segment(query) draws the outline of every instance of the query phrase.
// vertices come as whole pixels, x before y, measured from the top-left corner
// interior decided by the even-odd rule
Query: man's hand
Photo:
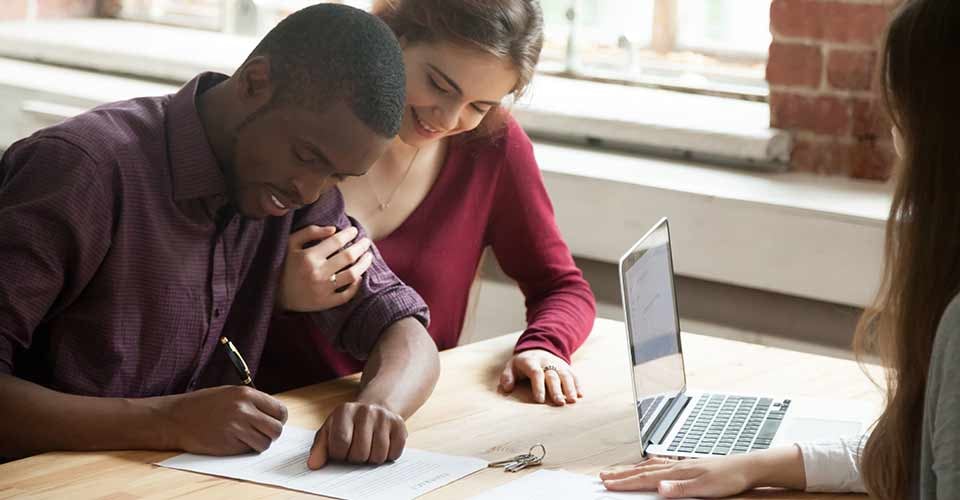
[[[407,432],[404,421],[400,416],[380,405],[351,402],[343,404],[335,409],[328,417],[321,428],[317,431],[307,464],[310,469],[320,469],[330,461],[342,461],[357,464],[382,464],[387,461],[393,461],[401,456],[407,437]]]
[[[344,403],[333,411],[316,434],[307,464],[312,469],[321,468],[330,461],[344,461],[352,463],[380,464],[400,457],[408,436],[404,420],[412,415],[426,401],[439,376],[439,360],[436,345],[420,322],[412,318],[404,318],[388,326],[377,342],[366,364],[361,380],[361,389],[356,402]]]
[[[287,409],[280,401],[266,394],[246,386],[224,386],[200,390],[185,394],[158,398],[161,410],[171,424],[171,442],[174,448],[194,453],[212,455],[234,455],[251,451],[261,452],[267,449],[281,434],[283,426],[287,419]]]

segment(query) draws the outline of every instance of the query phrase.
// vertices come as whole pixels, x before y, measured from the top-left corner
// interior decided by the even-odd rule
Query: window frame
[[[682,44],[679,35],[679,0],[654,0],[650,44],[640,47],[662,57],[664,65],[672,65],[675,72],[700,75],[711,82],[704,84],[693,84],[678,77],[666,77],[658,78],[625,74],[615,71],[606,71],[588,67],[582,62],[585,51],[577,42],[580,38],[579,16],[578,11],[584,0],[572,0],[566,14],[568,29],[563,60],[540,61],[539,73],[598,82],[654,88],[751,100],[767,101],[769,92],[763,76],[745,77],[734,69],[735,65],[767,64],[767,49],[752,52],[733,50],[717,47]],[[679,52],[689,52],[716,60],[722,64],[711,69],[691,63],[667,63],[667,56]],[[716,82],[718,78],[743,80],[742,84],[724,84]],[[639,63],[640,68],[659,68],[648,60]]]
[[[658,60],[644,59],[637,65],[653,72],[696,75],[704,82],[693,83],[679,76],[626,75],[621,71],[606,71],[589,67],[581,62],[586,51],[576,43],[579,18],[584,0],[572,0],[566,14],[570,28],[563,60],[541,60],[537,73],[595,82],[617,84],[632,87],[644,87],[757,101],[767,101],[769,92],[765,81],[759,77],[747,76],[724,64],[766,64],[766,52],[746,52],[706,46],[683,45],[679,37],[679,0],[653,0],[652,33],[650,43],[640,48],[663,57],[662,64],[653,64]],[[221,14],[216,22],[190,22],[188,17],[164,14],[159,16],[140,11],[125,14],[120,10],[119,19],[176,26],[230,34],[255,35],[258,28],[257,9],[271,9],[264,11],[273,13],[296,9],[313,2],[306,0],[218,0]],[[665,58],[670,54],[685,51],[720,61],[720,66],[707,68],[694,63],[670,62]],[[373,0],[326,0],[332,3],[369,4]],[[243,18],[244,12],[253,6],[253,18]],[[721,83],[720,80],[738,80],[743,83]],[[144,3],[171,0],[140,0]]]

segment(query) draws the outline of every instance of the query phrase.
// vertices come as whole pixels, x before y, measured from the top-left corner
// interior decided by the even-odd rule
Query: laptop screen
[[[686,384],[680,344],[675,291],[668,226],[664,218],[640,240],[620,261],[621,284],[631,355],[635,398],[640,422],[641,439],[645,446],[659,414],[666,409],[669,401],[683,391]]]

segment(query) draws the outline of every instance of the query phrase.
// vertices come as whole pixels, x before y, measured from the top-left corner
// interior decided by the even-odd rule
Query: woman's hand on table
[[[653,458],[622,470],[601,473],[600,478],[609,491],[656,491],[665,498],[691,497],[712,498],[731,496],[754,488],[766,486],[802,490],[807,486],[802,455],[797,446],[784,446],[750,453],[711,458],[676,460]]]
[[[607,489],[613,491],[655,491],[667,498],[688,497],[692,496],[713,498],[729,496],[748,490],[752,487],[749,470],[742,459],[745,455],[739,456],[678,461],[660,458],[652,458],[624,470],[600,473],[600,477]]]
[[[501,374],[498,389],[505,393],[512,393],[518,381],[525,379],[530,380],[533,398],[538,403],[545,403],[561,406],[574,403],[583,396],[580,382],[569,364],[561,358],[545,350],[539,349],[534,349],[515,354],[506,364]]]

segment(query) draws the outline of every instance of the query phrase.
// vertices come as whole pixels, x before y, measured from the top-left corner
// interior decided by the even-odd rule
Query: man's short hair
[[[249,57],[267,56],[271,65],[271,79],[275,86],[272,104],[291,104],[319,111],[334,99],[344,99],[358,118],[375,132],[386,137],[393,137],[399,132],[405,105],[405,76],[401,50],[394,34],[380,19],[359,9],[337,4],[317,4],[295,12],[283,20],[266,35]]]

